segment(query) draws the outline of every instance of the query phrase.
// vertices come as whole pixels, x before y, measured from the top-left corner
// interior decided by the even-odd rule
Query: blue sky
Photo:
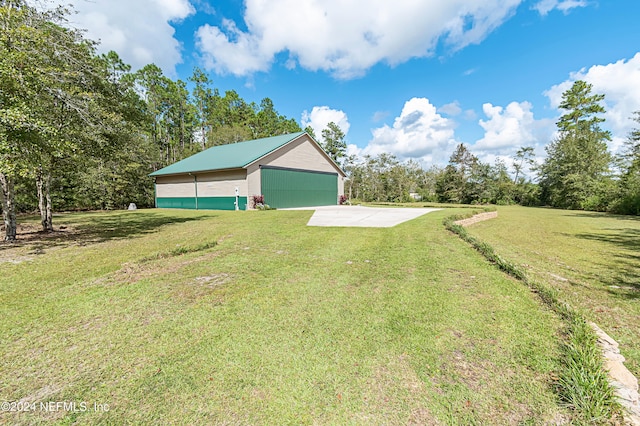
[[[172,77],[186,80],[196,65],[206,70],[217,89],[237,91],[244,99],[258,103],[266,96],[272,99],[278,112],[316,129],[317,136],[330,120],[340,125],[346,134],[350,152],[362,155],[388,152],[404,159],[414,158],[426,166],[446,163],[455,145],[463,142],[484,161],[510,158],[520,146],[535,146],[538,157],[544,156],[544,146],[553,138],[561,94],[578,78],[592,83],[595,92],[606,94],[607,128],[613,132],[612,151],[617,151],[634,124],[629,118],[634,110],[640,110],[640,2],[636,0],[383,0],[137,0],[133,2],[121,0],[74,1],[73,25],[87,29],[88,37],[101,40],[101,50],[115,50],[136,69],[153,61]]]

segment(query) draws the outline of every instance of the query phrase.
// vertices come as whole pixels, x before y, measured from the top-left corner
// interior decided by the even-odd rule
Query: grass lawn
[[[55,217],[56,224],[67,228],[49,237],[37,236],[13,246],[0,244],[0,401],[36,402],[36,412],[0,413],[0,423],[125,424],[540,424],[570,418],[554,392],[554,380],[559,364],[561,322],[522,284],[504,275],[464,242],[444,229],[442,219],[456,211],[437,211],[393,228],[306,228],[311,211],[224,212],[142,210],[131,212],[72,214]],[[75,402],[80,409],[43,411],[40,402]],[[620,290],[620,297],[603,284],[600,292],[620,306],[634,302]],[[493,227],[522,212],[504,209]],[[606,246],[615,244],[586,237],[579,241]],[[94,411],[94,403],[108,404],[108,410]]]
[[[627,359],[626,366],[636,377],[640,376],[640,219],[636,217],[610,215],[601,213],[516,207],[500,207],[498,219],[479,223],[469,228],[469,232],[492,245],[498,253],[527,269],[530,275],[559,290],[559,299],[580,310],[586,318],[596,323],[620,343],[620,350]]]

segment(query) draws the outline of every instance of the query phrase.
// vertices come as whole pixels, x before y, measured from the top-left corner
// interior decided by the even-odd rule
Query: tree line
[[[96,44],[68,25],[69,10],[63,7],[44,11],[36,9],[23,0],[0,0],[0,206],[4,218],[5,239],[14,241],[16,234],[16,213],[33,211],[36,205],[40,213],[43,231],[52,231],[52,211],[75,209],[124,209],[131,201],[143,207],[153,205],[153,183],[148,174],[211,146],[301,131],[297,122],[278,113],[270,99],[265,97],[259,104],[245,101],[234,89],[220,93],[201,69],[195,68],[188,82],[168,78],[157,65],[150,64],[135,72],[114,52],[100,55],[96,53]]]
[[[0,0],[0,202],[7,241],[16,237],[16,213],[39,210],[43,231],[53,230],[52,209],[63,210],[125,208],[131,201],[142,207],[153,206],[153,183],[148,174],[211,146],[301,131],[299,123],[278,113],[269,97],[258,103],[244,101],[234,89],[221,93],[203,71],[196,67],[187,81],[173,80],[152,63],[135,72],[114,52],[96,54],[96,44],[66,24],[69,11],[62,7],[42,12],[21,0]],[[492,165],[481,162],[464,144],[457,145],[446,166],[425,169],[415,161],[402,162],[390,154],[360,158],[346,155],[345,135],[334,122],[322,131],[322,146],[330,157],[348,173],[345,191],[350,199],[365,201],[406,202],[418,199],[437,202],[539,205],[640,215],[640,129],[631,132],[622,155],[612,156],[607,149],[610,133],[601,129],[604,96],[591,93],[592,86],[580,80],[563,94],[557,137],[546,147],[547,155],[543,163],[536,164],[532,147],[521,147],[509,162],[499,161]],[[640,125],[640,111],[633,117]],[[316,138],[311,127],[306,131]]]
[[[602,129],[604,109],[602,103],[604,95],[592,93],[592,85],[580,80],[563,93],[559,108],[564,111],[557,123],[557,137],[546,146],[546,156],[541,163],[535,162],[534,147],[521,147],[509,161],[498,160],[495,164],[482,163],[465,144],[458,144],[445,167],[433,166],[425,171],[416,161],[401,162],[391,154],[360,158],[346,156],[346,144],[340,139],[345,137],[330,126],[327,134],[334,153],[334,159],[338,159],[349,176],[344,190],[350,198],[367,202],[408,202],[418,200],[435,202],[473,204],[518,204],[528,206],[548,206],[566,209],[579,209],[636,215],[640,215],[640,126],[629,134],[622,152],[614,156],[609,152],[607,143],[611,138],[610,132]],[[629,118],[640,125],[640,110]]]

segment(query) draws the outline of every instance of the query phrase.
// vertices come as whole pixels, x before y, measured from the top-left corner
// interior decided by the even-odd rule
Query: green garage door
[[[261,167],[261,190],[264,197],[265,203],[275,208],[282,208],[329,205],[336,205],[338,197],[337,173],[314,172],[279,168]]]

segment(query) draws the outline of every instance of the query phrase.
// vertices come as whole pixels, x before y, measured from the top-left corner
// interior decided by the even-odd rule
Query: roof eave
[[[157,174],[152,173],[148,175],[151,177],[162,177],[169,176],[190,175],[207,173],[220,172],[234,170],[243,170],[246,168],[242,166],[233,166],[235,167],[230,167],[214,169],[208,169],[196,170],[181,172],[177,172]]]

